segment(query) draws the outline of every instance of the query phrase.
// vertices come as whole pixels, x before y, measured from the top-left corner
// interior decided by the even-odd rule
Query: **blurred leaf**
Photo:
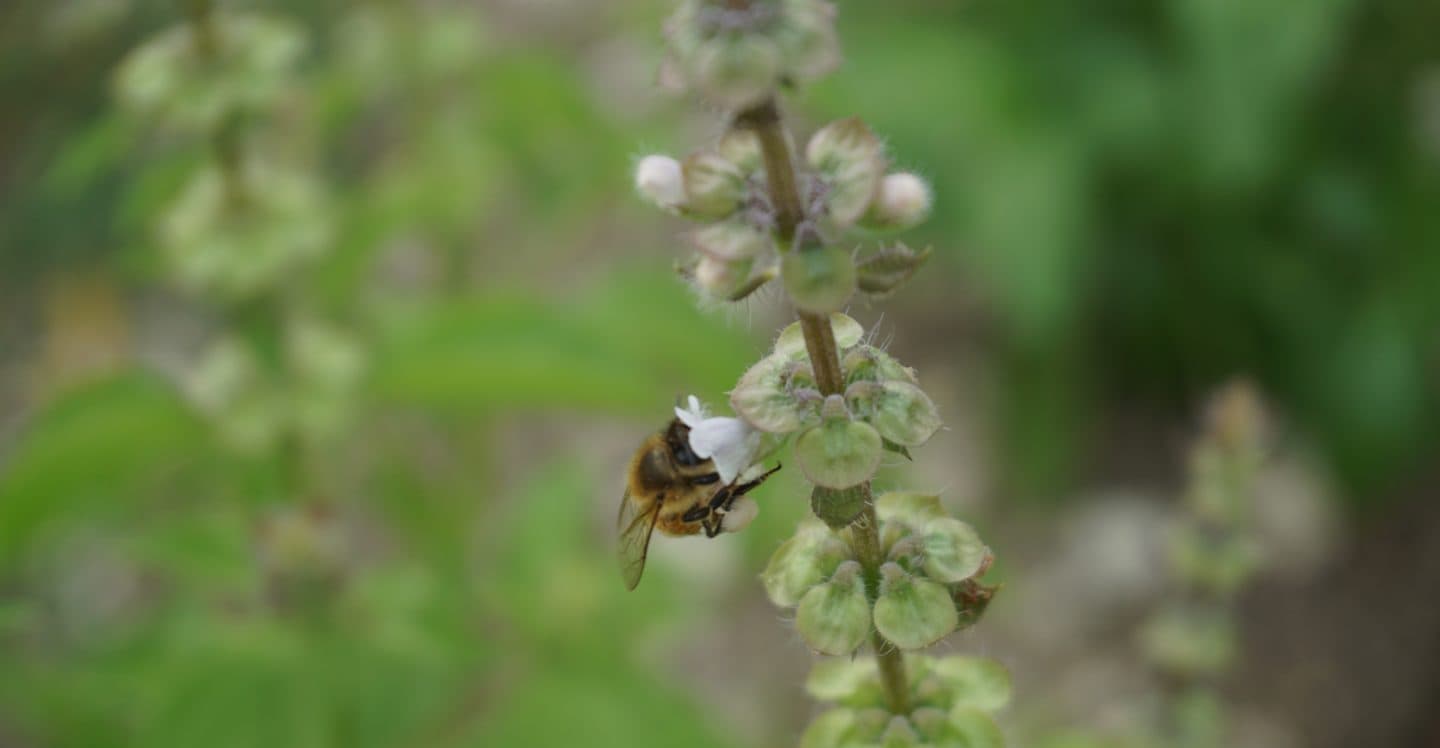
[[[159,478],[197,456],[205,443],[197,421],[172,388],[151,374],[131,370],[81,387],[60,397],[34,416],[0,477],[0,566],[9,561],[43,524],[69,516],[86,506],[114,510]]]
[[[378,359],[374,390],[385,400],[431,407],[489,410],[534,407],[549,409],[578,408],[652,413],[664,417],[677,394],[695,392],[714,396],[730,385],[748,353],[743,337],[696,312],[677,281],[659,276],[616,276],[593,301],[579,299],[550,305],[512,295],[494,294],[466,301],[430,303],[395,313]]]

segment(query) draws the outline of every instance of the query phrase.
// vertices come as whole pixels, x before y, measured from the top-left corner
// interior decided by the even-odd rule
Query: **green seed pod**
[[[912,748],[920,745],[920,737],[906,717],[899,715],[894,715],[890,720],[881,735],[880,744],[882,748]]]
[[[796,606],[809,590],[831,576],[839,565],[850,557],[851,552],[847,544],[834,537],[824,525],[815,521],[804,521],[795,534],[775,551],[761,575],[761,580],[771,601],[780,608]]]
[[[856,709],[855,738],[861,741],[863,745],[872,745],[889,723],[892,715],[887,709],[878,707],[860,708]]]
[[[878,468],[883,450],[880,436],[873,427],[863,422],[840,419],[832,419],[801,434],[795,442],[794,452],[802,470],[809,480],[819,486],[835,489],[849,488],[870,479]]]
[[[990,552],[973,528],[960,520],[947,517],[932,520],[925,525],[921,539],[924,551],[924,566],[926,574],[934,580],[948,583],[959,582],[974,576],[982,569]]]
[[[818,661],[812,669],[805,683],[806,690],[814,698],[820,701],[842,703],[852,705],[867,703],[871,697],[880,698],[878,679],[878,667],[873,657],[850,659],[827,659]]]
[[[912,689],[912,702],[918,704],[927,704],[942,705],[949,709],[950,690],[943,680],[932,675],[922,675]]]
[[[871,623],[870,609],[858,561],[846,561],[840,565],[829,581],[811,588],[802,598],[797,608],[796,627],[808,646],[821,654],[834,655],[849,655],[861,645],[870,631]]]
[[[882,576],[880,594],[874,606],[874,624],[884,637],[902,649],[917,649],[929,646],[955,630],[958,620],[956,609],[949,593],[944,586],[922,578],[911,577],[895,563],[886,563],[881,568]]]
[[[952,734],[959,738],[952,743],[972,748],[1005,748],[1004,736],[992,717],[984,711],[965,706],[957,706],[950,711],[949,721]]]
[[[856,728],[856,715],[853,709],[846,708],[838,708],[829,710],[812,721],[803,734],[799,742],[799,748],[839,748],[853,744],[853,739]]]
[[[881,382],[891,380],[919,384],[913,370],[900,364],[896,359],[877,347],[866,345],[859,345],[842,355],[842,369],[845,373],[847,382],[864,381]]]
[[[950,729],[946,712],[940,709],[932,707],[920,707],[913,710],[909,718],[911,723],[928,744],[948,744],[941,741],[949,737]]]
[[[754,274],[755,261],[751,259],[727,260],[701,254],[690,264],[678,266],[678,272],[692,284],[707,299],[728,299],[750,286],[750,280]]]
[[[813,80],[832,72],[841,62],[840,49],[834,23],[834,7],[828,3],[815,0],[791,0],[783,4],[784,11],[773,33],[786,61],[786,70],[789,76],[799,81]]]
[[[713,102],[727,109],[736,110],[754,105],[772,94],[782,71],[782,62],[780,50],[774,41],[759,34],[723,34],[701,42],[694,52],[690,62],[692,80],[701,93]]]
[[[890,380],[882,382],[883,392],[874,398],[868,421],[889,441],[907,447],[917,447],[923,445],[941,426],[940,416],[934,403],[919,387],[907,382]]]
[[[726,261],[750,260],[770,248],[770,236],[742,220],[727,220],[708,225],[698,229],[690,235],[697,250],[707,256]]]
[[[787,356],[772,354],[754,365],[741,377],[730,397],[731,406],[737,414],[759,430],[777,434],[786,434],[819,421],[816,403],[803,401],[795,396],[787,386],[787,373],[792,363]]]
[[[699,219],[717,219],[726,217],[738,209],[745,196],[746,186],[744,176],[734,164],[715,153],[700,152],[691,155],[682,162],[682,172],[686,198],[683,207],[686,214]]]
[[[716,143],[715,150],[721,157],[730,162],[746,177],[753,175],[763,179],[763,157],[758,138],[751,128],[730,128]]]
[[[899,288],[928,260],[932,253],[932,248],[928,247],[918,252],[903,244],[897,244],[891,247],[884,247],[857,264],[857,284],[860,291],[879,297],[886,296]]]
[[[853,294],[856,287],[856,270],[853,260],[848,252],[837,247],[821,247],[789,251],[783,256],[781,270],[786,289],[793,303],[800,309],[817,314],[836,311],[843,307]]]
[[[865,123],[856,117],[830,123],[814,134],[806,147],[806,159],[828,188],[826,203],[830,218],[842,227],[853,223],[866,211],[875,195],[886,166],[882,144]]]
[[[903,523],[916,530],[925,527],[931,520],[947,516],[938,495],[913,492],[892,491],[881,494],[875,501],[877,513],[881,520]]]
[[[881,521],[880,536],[882,550],[887,556],[894,549],[913,537],[911,528],[903,522],[897,521]]]
[[[933,660],[931,667],[932,675],[943,682],[952,704],[958,706],[970,707],[986,711],[995,711],[1005,706],[1010,701],[1012,690],[1011,676],[1006,668],[998,662],[988,658],[961,656],[949,656]]]
[[[863,336],[864,331],[860,324],[844,313],[832,312],[829,316],[833,334],[835,338],[837,349],[843,351],[856,345]],[[781,331],[774,344],[773,351],[777,354],[782,354],[795,360],[806,357],[807,351],[801,324],[797,321],[788,325]]]
[[[985,585],[972,578],[952,586],[951,593],[956,605],[959,618],[959,628],[966,628],[977,623],[1000,588],[1000,585]],[[985,570],[985,566],[976,576],[983,575]]]
[[[815,485],[812,491],[811,506],[813,514],[833,529],[839,530],[850,526],[864,509],[866,492],[859,485],[841,489],[833,489]]]

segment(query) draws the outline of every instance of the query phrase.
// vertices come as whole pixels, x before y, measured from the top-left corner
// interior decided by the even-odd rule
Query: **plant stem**
[[[739,113],[733,126],[751,129],[759,139],[772,203],[775,207],[778,237],[783,251],[805,251],[804,247],[795,246],[797,229],[804,215],[790,143],[774,98]],[[838,349],[828,316],[797,311],[809,356],[820,391],[826,395],[843,393],[844,384]],[[851,541],[861,566],[872,601],[878,592],[879,569],[884,560],[878,532],[879,521],[874,509],[869,481],[859,485],[864,495],[863,511],[850,525]],[[887,704],[893,714],[909,714],[908,685],[902,652],[877,631],[873,631],[872,640]]]

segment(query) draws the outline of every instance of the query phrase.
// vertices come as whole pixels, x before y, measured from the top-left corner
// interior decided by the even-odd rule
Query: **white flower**
[[[688,409],[679,407],[675,409],[676,416],[691,429],[689,436],[691,449],[697,456],[713,460],[722,481],[729,484],[752,465],[760,446],[761,434],[742,419],[727,417],[709,417],[708,412],[698,398],[691,395],[688,399]]]
[[[686,195],[681,165],[677,160],[663,155],[650,155],[641,159],[637,166],[635,178],[637,189],[644,198],[663,209],[674,210],[686,202]]]

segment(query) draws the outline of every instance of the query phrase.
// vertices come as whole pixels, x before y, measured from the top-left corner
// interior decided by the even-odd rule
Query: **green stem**
[[[776,211],[776,228],[783,251],[804,251],[804,247],[794,247],[797,229],[804,216],[796,171],[788,137],[775,101],[770,99],[737,115],[734,126],[749,129],[755,133],[760,143],[771,199]],[[838,349],[829,320],[826,316],[797,311],[809,356],[820,391],[826,395],[843,393],[844,383]],[[860,485],[865,498],[863,511],[850,525],[851,541],[862,569],[872,601],[878,592],[879,568],[884,561],[879,536],[879,522],[874,509],[869,481]],[[874,630],[872,640],[887,704],[893,714],[909,714],[910,708],[903,652]]]

